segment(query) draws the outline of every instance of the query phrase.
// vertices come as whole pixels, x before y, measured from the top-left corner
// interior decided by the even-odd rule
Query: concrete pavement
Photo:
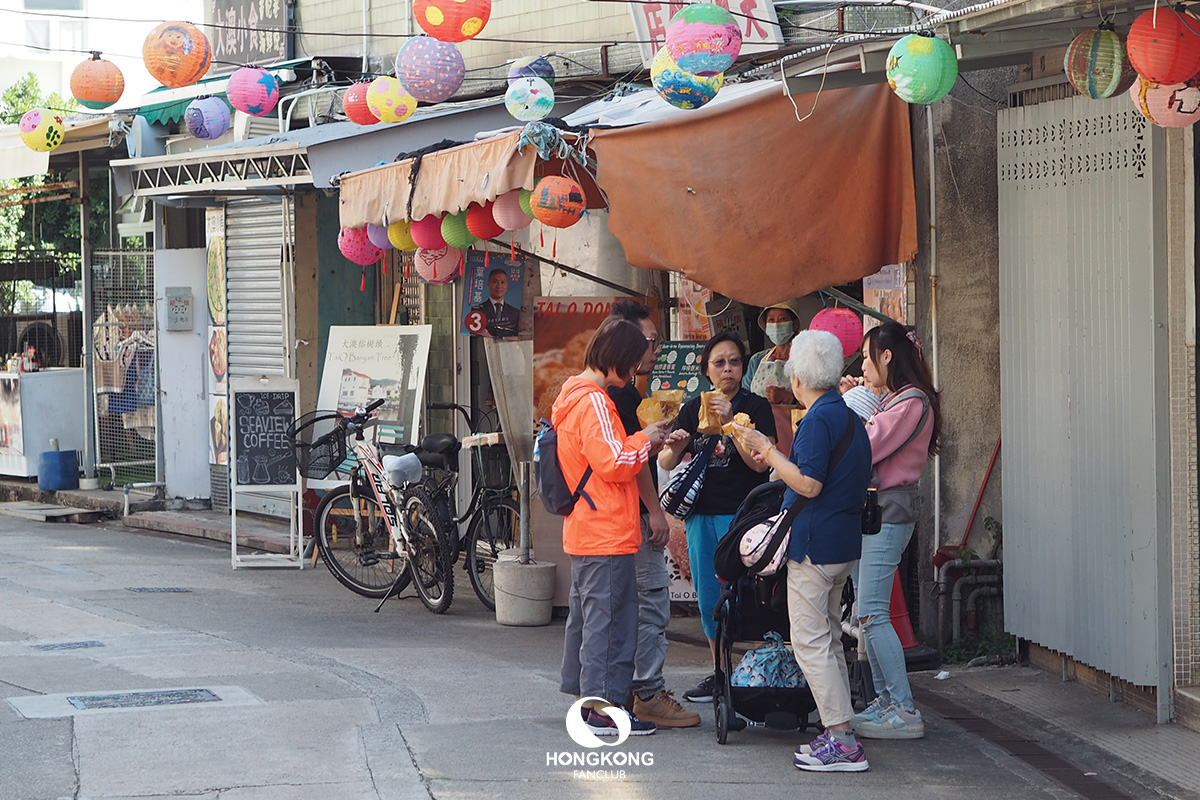
[[[450,614],[434,617],[412,597],[392,601],[380,612],[336,583],[325,569],[230,569],[228,546],[105,525],[36,524],[0,518],[0,800],[156,798],[181,797],[229,800],[400,798],[699,798],[724,796],[866,798],[1200,797],[1200,767],[1174,756],[1181,747],[1200,753],[1200,735],[1174,726],[1154,726],[1139,714],[1078,688],[1062,696],[1032,670],[968,671],[941,682],[919,678],[919,692],[937,692],[1011,735],[986,737],[967,732],[968,718],[946,719],[930,707],[924,741],[868,743],[869,773],[827,775],[799,773],[791,765],[792,748],[813,735],[752,729],[731,734],[727,746],[716,745],[711,709],[702,707],[702,726],[633,739],[605,753],[637,754],[638,765],[583,778],[561,763],[563,753],[583,752],[566,735],[563,718],[570,700],[556,691],[563,623],[535,629],[501,628],[460,578]],[[674,619],[667,673],[670,688],[682,692],[707,672],[705,648],[686,643],[696,637],[695,619]],[[188,703],[86,710],[57,695],[67,695],[79,705],[194,700]],[[1064,758],[1067,768],[1019,753],[1036,745]],[[1107,743],[1086,738],[1097,719],[1110,731]],[[1063,769],[1087,778],[1070,790]]]

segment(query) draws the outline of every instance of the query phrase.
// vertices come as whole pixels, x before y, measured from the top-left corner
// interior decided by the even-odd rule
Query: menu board
[[[708,386],[700,372],[700,359],[705,343],[694,341],[666,341],[652,370],[647,385],[647,396],[655,390],[672,390],[681,389],[685,391],[685,400],[694,397]]]
[[[296,418],[297,391],[270,385],[263,387],[257,378],[233,387],[231,408],[232,444],[235,462],[234,481],[240,487],[263,487],[290,488],[297,485],[297,459],[287,433]]]

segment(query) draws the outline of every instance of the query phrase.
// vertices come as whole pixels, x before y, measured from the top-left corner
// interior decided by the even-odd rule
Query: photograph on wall
[[[519,335],[524,277],[524,259],[499,254],[468,251],[464,267],[464,292],[462,334],[499,339],[513,339]]]
[[[215,465],[227,465],[229,461],[229,427],[227,397],[220,395],[215,395],[209,394],[209,463]]]
[[[901,323],[905,324],[905,271],[903,265],[888,265],[875,274],[863,278],[863,304]],[[876,319],[865,314],[863,320],[864,332],[882,323]]]
[[[226,268],[224,214],[223,209],[208,209],[205,214],[206,248],[207,246],[206,269],[207,301],[211,322],[216,325],[224,325],[226,321]]]
[[[0,455],[23,455],[23,445],[20,382],[19,377],[2,377],[0,381]]]
[[[207,330],[208,349],[207,387],[210,394],[227,394],[227,329],[223,326],[209,326]]]

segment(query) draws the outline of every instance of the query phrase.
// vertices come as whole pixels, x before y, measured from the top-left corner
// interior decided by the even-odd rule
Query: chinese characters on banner
[[[210,31],[214,59],[213,72],[230,72],[242,65],[283,61],[290,58],[292,35],[286,32],[288,25],[287,13],[289,0],[207,0],[205,8],[205,21],[210,24],[224,26]],[[218,64],[222,61],[231,63]]]
[[[491,253],[485,258],[485,253],[468,251],[464,267],[464,292],[462,334],[500,339],[513,339],[519,335],[523,293],[524,261],[520,256],[515,258]]]
[[[743,40],[741,54],[778,49],[784,42],[781,29],[773,3],[766,0],[712,0],[733,13],[740,26]],[[655,55],[665,42],[667,25],[674,14],[687,4],[682,2],[631,2],[630,7],[635,26],[636,38],[639,42],[644,66],[650,67]]]
[[[903,265],[888,265],[877,273],[863,278],[863,300],[864,304],[903,324],[905,320],[905,271]],[[864,331],[869,330],[881,323],[876,319],[865,314],[863,318]]]

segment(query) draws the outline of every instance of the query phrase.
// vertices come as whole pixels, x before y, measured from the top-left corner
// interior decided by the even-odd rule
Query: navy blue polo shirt
[[[793,522],[788,553],[789,558],[798,562],[808,556],[813,564],[831,564],[857,560],[861,554],[861,513],[871,473],[871,447],[864,425],[857,415],[849,412],[837,389],[820,396],[811,406],[801,421],[792,444],[790,460],[806,476],[823,484],[820,494],[810,499]],[[846,452],[829,475],[829,462],[849,423],[855,426],[854,436]],[[783,506],[788,509],[799,495],[789,487],[785,494]]]

